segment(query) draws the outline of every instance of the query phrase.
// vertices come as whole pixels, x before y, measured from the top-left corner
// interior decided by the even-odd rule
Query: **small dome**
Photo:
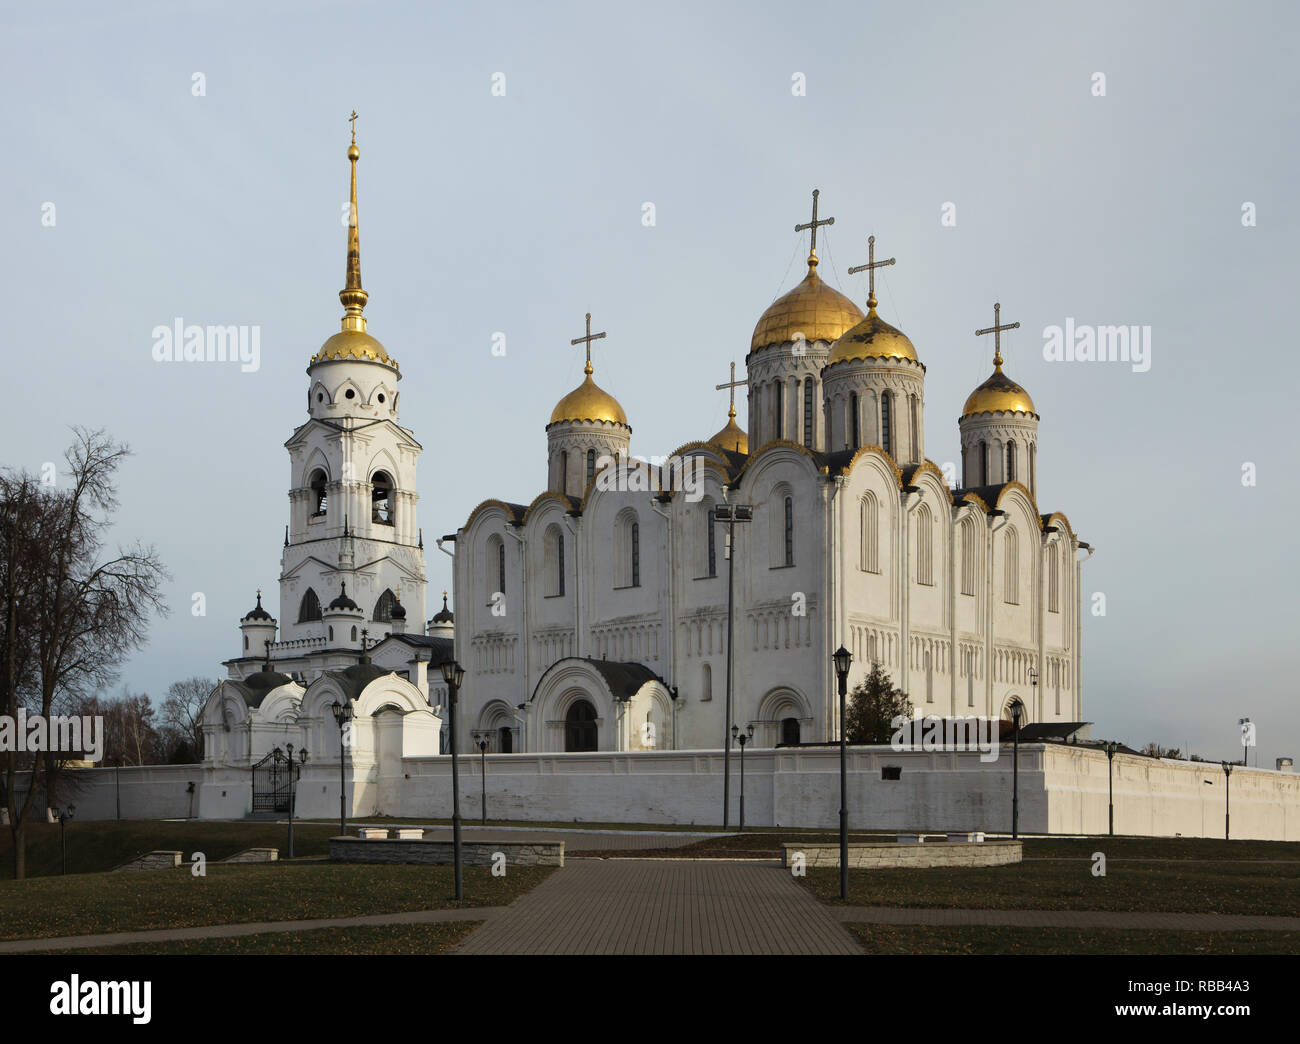
[[[341,590],[340,595],[334,598],[328,605],[328,610],[359,611],[359,607],[346,593],[346,583],[341,581]]]
[[[838,339],[833,345],[826,366],[842,362],[880,358],[897,358],[920,362],[911,340],[899,330],[879,318],[874,307],[869,307],[867,315]]]
[[[450,623],[454,622],[454,613],[448,609],[447,602],[447,593],[443,592],[443,605],[441,610],[433,617],[432,622],[436,624]]]
[[[861,310],[847,297],[825,284],[816,273],[817,258],[810,257],[808,274],[794,289],[777,299],[764,311],[755,328],[751,341],[751,351],[792,340],[799,334],[808,342],[817,341],[833,342],[863,318]]]
[[[257,601],[255,607],[251,610],[243,617],[243,621],[269,621],[274,622],[274,618],[262,607],[260,588],[257,593]]]
[[[405,620],[407,616],[406,610],[402,605],[400,601],[400,595],[395,595],[395,602],[390,614],[392,619],[397,620]]]
[[[746,432],[735,422],[735,413],[734,409],[729,412],[728,424],[708,440],[709,444],[717,446],[723,449],[743,454],[748,454],[748,438]]]
[[[966,402],[961,415],[962,419],[979,414],[1003,412],[1029,414],[1037,417],[1032,399],[1026,391],[1004,374],[1000,363],[995,366],[994,373],[971,393]]]
[[[628,426],[627,418],[621,406],[614,397],[594,383],[589,369],[582,384],[559,401],[552,414],[550,423],[585,421],[606,422]]]
[[[376,361],[397,368],[397,363],[392,360],[381,343],[366,332],[355,330],[343,330],[328,339],[311,359],[311,363],[348,359]]]

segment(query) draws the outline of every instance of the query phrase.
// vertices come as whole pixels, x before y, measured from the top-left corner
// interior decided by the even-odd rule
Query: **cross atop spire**
[[[994,361],[995,369],[1000,371],[1003,361],[1000,351],[1000,333],[1005,330],[1012,330],[1020,327],[1020,323],[1002,324],[1000,320],[1000,303],[995,303],[994,310],[995,324],[988,328],[980,329],[975,332],[977,336],[993,333],[995,338],[995,354]]]
[[[571,345],[585,342],[586,350],[586,363],[584,373],[589,376],[593,371],[591,360],[591,341],[604,338],[608,335],[604,332],[593,334],[591,330],[591,313],[586,313],[585,319],[586,325],[586,331],[585,335],[571,340]]]
[[[869,311],[875,309],[878,303],[875,296],[875,287],[874,270],[877,268],[891,266],[896,263],[896,258],[891,258],[877,262],[874,257],[874,248],[875,238],[872,234],[868,239],[868,264],[848,268],[849,274],[855,274],[864,270],[868,272],[869,280],[869,295],[867,303]]]
[[[748,384],[746,380],[736,381],[735,374],[736,365],[733,360],[730,364],[730,381],[715,386],[716,390],[728,389],[730,398],[728,415],[730,419],[734,419],[736,415],[735,406],[735,389],[738,387],[744,387]]]
[[[369,296],[362,287],[360,262],[357,196],[357,161],[360,154],[355,142],[355,122],[358,116],[354,110],[349,118],[352,128],[352,142],[347,152],[351,167],[350,197],[345,288],[338,294],[346,310],[341,324],[344,331],[365,332],[366,322],[362,314]]]
[[[795,225],[795,232],[811,230],[810,254],[808,260],[809,268],[815,268],[818,263],[816,249],[817,227],[833,225],[835,219],[832,217],[818,220],[818,213],[819,189],[814,189],[812,194],[813,198],[812,211],[812,220],[808,223],[803,223]]]

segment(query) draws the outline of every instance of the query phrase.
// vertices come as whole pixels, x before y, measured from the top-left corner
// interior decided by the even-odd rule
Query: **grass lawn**
[[[990,909],[1032,909],[1217,913],[1300,916],[1300,863],[1196,861],[1187,859],[1152,862],[1111,860],[1105,877],[1093,877],[1088,858],[1031,862],[998,867],[852,870],[849,876],[849,905]],[[803,882],[823,902],[839,904],[839,871],[835,868],[810,868]]]
[[[284,855],[287,850],[287,825],[263,821],[221,822],[195,820],[179,821],[80,821],[73,820],[65,826],[69,874],[107,871],[147,852],[160,849],[181,851],[187,863],[194,852],[202,852],[210,863],[251,847],[275,847]],[[61,868],[59,824],[33,823],[27,827],[27,876],[59,875]],[[337,822],[332,826],[294,822],[295,856],[328,855],[327,838],[337,835]],[[0,879],[12,877],[12,838],[8,827],[0,827]]]
[[[391,925],[322,929],[299,932],[272,933],[249,936],[153,943],[75,950],[47,951],[64,955],[346,955],[439,954],[448,952],[479,925],[482,921],[405,925]]]
[[[1123,954],[1154,955],[1295,954],[1300,947],[1300,933],[1275,931],[1221,932],[1038,928],[987,926],[908,926],[853,924],[846,925],[867,954],[887,954],[1056,955],[1071,954],[1104,955]]]
[[[0,881],[0,939],[21,939],[231,923],[324,918],[430,909],[506,905],[545,879],[552,868],[514,867],[503,877],[493,877],[487,868],[464,869],[464,901],[455,902],[452,867],[284,862],[208,867],[207,877],[196,878],[186,869],[38,878],[24,881]]]

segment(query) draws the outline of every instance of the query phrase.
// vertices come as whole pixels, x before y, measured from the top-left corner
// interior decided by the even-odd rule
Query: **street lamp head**
[[[307,750],[308,749],[304,748],[299,751],[299,760],[301,764],[305,764],[308,760],[309,755]]]
[[[456,660],[449,660],[440,664],[440,669],[444,682],[450,686],[457,688],[461,686],[465,672]]]
[[[1010,709],[1013,722],[1018,728],[1022,713],[1021,704],[1018,701],[1013,703]]]
[[[739,729],[737,725],[733,724],[731,727],[731,735],[733,739],[736,739],[739,733]]]
[[[1038,681],[1039,673],[1037,669],[1033,667],[1030,667],[1027,672],[1030,678],[1032,685],[1036,686]]]
[[[833,655],[833,659],[837,675],[842,679],[846,677],[848,673],[853,659],[852,655],[842,644]]]

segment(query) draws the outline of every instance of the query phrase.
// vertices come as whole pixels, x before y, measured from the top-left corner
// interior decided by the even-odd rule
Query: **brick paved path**
[[[587,860],[574,860],[473,932],[454,952],[470,954],[512,953],[525,954],[856,954],[862,952],[830,912],[778,866],[713,861]]]
[[[731,836],[723,833],[581,830],[568,831],[557,829],[484,827],[471,825],[462,825],[462,835],[465,842],[478,840],[565,841],[566,850],[589,851],[609,850],[622,851],[681,847],[714,837]],[[452,826],[430,826],[425,828],[428,836],[442,840],[451,840],[453,835]]]
[[[1209,931],[1265,930],[1300,931],[1300,917],[1198,913],[1084,911],[943,909],[927,908],[860,907],[832,907],[835,917],[844,922],[896,925],[1049,927]]]

